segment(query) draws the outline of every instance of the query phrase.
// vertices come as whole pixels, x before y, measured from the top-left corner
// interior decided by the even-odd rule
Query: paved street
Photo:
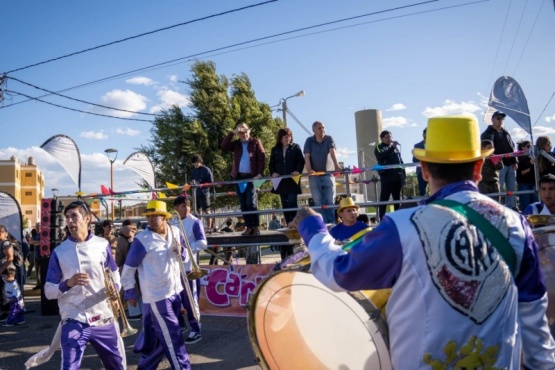
[[[187,347],[193,367],[197,369],[259,369],[249,339],[246,318],[202,316],[203,340]],[[40,296],[36,296],[39,292],[31,290],[36,281],[32,278],[26,285],[26,309],[33,311],[25,316],[26,323],[22,325],[13,327],[0,327],[0,370],[24,368],[24,362],[32,355],[49,345],[58,324],[59,316],[42,316],[40,306]],[[81,368],[86,369],[97,370],[103,368],[92,347],[88,346]],[[137,369],[139,355],[132,353],[132,348],[137,335],[124,339],[129,369]],[[262,263],[275,263],[279,258],[279,252],[271,252],[269,248],[263,248]],[[36,369],[60,369],[60,351],[57,351],[49,362]],[[131,321],[131,327],[141,330],[141,321]],[[158,369],[170,369],[169,363],[164,360]],[[240,263],[244,263],[244,259],[240,259]]]

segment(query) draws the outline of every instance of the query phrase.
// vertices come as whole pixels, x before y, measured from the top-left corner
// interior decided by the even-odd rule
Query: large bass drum
[[[392,369],[389,355],[387,325],[380,309],[384,307],[389,294],[381,291],[333,292],[322,284],[309,272],[310,262],[301,252],[293,264],[271,275],[257,287],[250,299],[248,318],[249,336],[255,353],[263,369],[380,369],[387,370]],[[360,240],[355,240],[342,248],[347,250]]]
[[[548,298],[547,317],[551,333],[555,338],[555,225],[548,225],[548,226],[532,229],[540,251],[538,253],[541,267],[547,290]]]

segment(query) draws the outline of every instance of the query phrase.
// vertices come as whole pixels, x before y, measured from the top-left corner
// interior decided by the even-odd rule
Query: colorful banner
[[[200,266],[204,269],[208,269],[209,273],[200,279],[200,298],[199,302],[201,313],[204,315],[246,317],[247,313],[246,305],[257,286],[267,277],[271,274],[274,267],[272,264],[263,264],[261,265],[220,265]]]

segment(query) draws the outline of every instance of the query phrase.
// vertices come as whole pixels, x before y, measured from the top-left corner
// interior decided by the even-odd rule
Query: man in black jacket
[[[380,202],[385,202],[389,200],[391,196],[395,200],[400,200],[402,188],[405,182],[405,171],[401,168],[392,168],[380,171],[379,172],[381,185]],[[387,165],[402,164],[403,162],[398,146],[401,146],[398,142],[392,140],[392,135],[390,131],[385,130],[380,133],[381,143],[377,145],[374,151],[375,156],[379,165]],[[382,219],[386,211],[386,205],[379,205],[379,218]],[[395,210],[399,209],[400,204],[395,204],[394,207]]]
[[[507,114],[497,111],[493,113],[492,120],[492,125],[489,125],[485,131],[481,135],[481,140],[492,140],[494,147],[494,154],[503,154],[515,152],[515,145],[508,131],[503,128],[503,122]],[[504,167],[499,172],[499,182],[501,192],[514,192],[516,188],[516,171],[518,167],[518,162],[516,157],[502,159]],[[515,195],[505,196],[505,206],[516,210]]]

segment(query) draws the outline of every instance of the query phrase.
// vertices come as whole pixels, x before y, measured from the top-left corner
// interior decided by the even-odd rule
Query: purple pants
[[[199,279],[195,280],[189,280],[189,285],[195,302],[190,302],[185,288],[181,291],[180,295],[182,302],[182,306],[187,312],[188,320],[191,331],[196,332],[200,332],[200,324],[195,318],[193,311],[194,309],[198,310],[200,318],[200,314],[198,300],[198,287]],[[183,287],[184,285],[183,278],[181,280]],[[180,314],[180,320],[184,320]]]
[[[165,354],[171,365],[172,369],[191,369],[191,367],[179,323],[178,318],[181,308],[181,300],[178,294],[166,299],[153,303],[143,303],[143,330],[135,343],[134,352],[141,352],[141,358],[138,365],[138,370],[155,370]]]
[[[115,324],[111,324],[103,326],[93,326],[73,320],[68,320],[62,327],[61,339],[62,357],[62,369],[67,370],[79,369],[87,343],[91,343],[102,363],[107,370],[112,369],[124,370],[126,366],[125,348],[119,332],[119,327]]]

